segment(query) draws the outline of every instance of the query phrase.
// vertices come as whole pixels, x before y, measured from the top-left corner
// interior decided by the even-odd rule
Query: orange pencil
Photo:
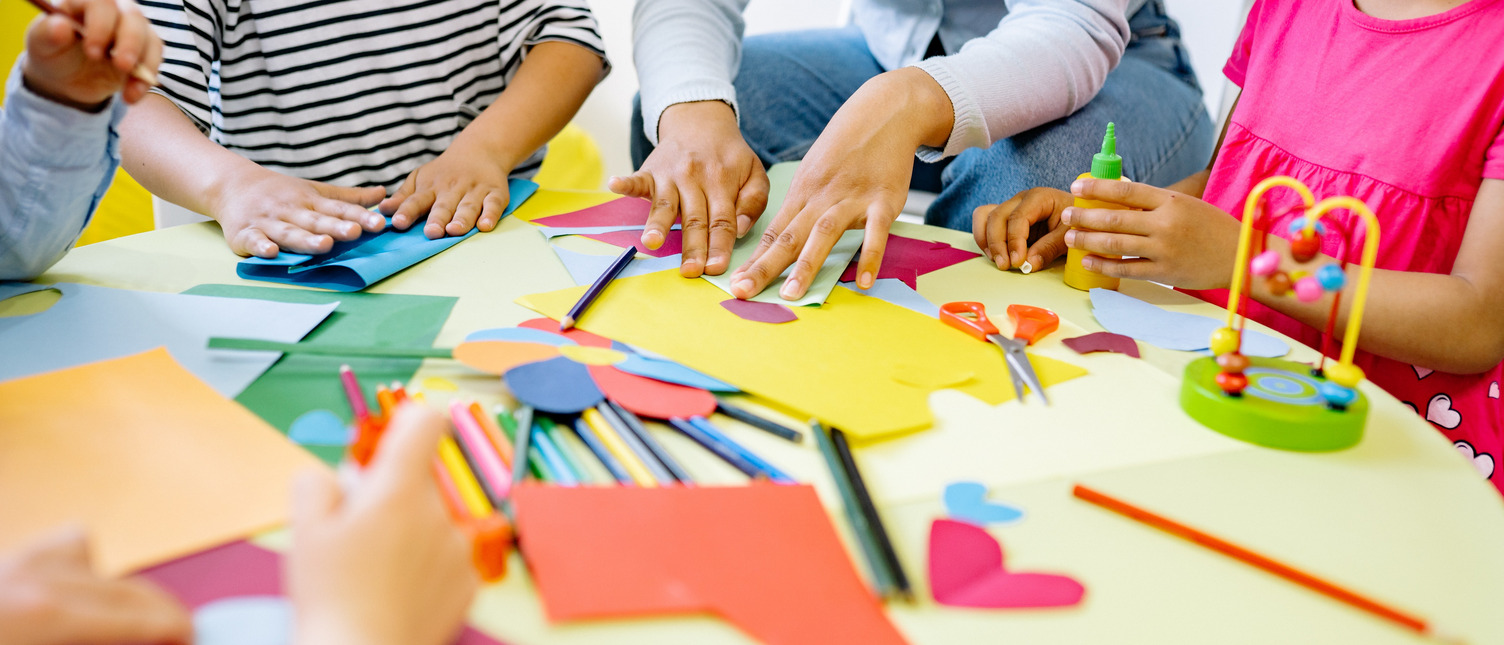
[[[473,402],[468,407],[469,413],[473,416],[504,463],[511,469],[513,460],[513,452],[511,444],[496,423],[495,419],[484,413],[482,406],[477,402]]]
[[[1075,497],[1221,553],[1416,632],[1422,635],[1448,642],[1459,643],[1463,642],[1460,638],[1442,632],[1434,625],[1423,619],[1406,613],[1312,575],[1206,533],[1084,486],[1077,484],[1072,491]]]
[[[381,417],[384,419],[389,419],[397,404],[397,400],[393,392],[384,385],[378,384],[376,391],[376,396],[380,410]]]

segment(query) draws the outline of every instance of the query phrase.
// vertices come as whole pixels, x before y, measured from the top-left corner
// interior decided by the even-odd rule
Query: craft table
[[[888,612],[914,643],[1411,643],[1419,640],[1408,632],[1311,591],[1070,497],[1071,484],[1080,482],[1236,542],[1433,621],[1477,643],[1504,643],[1504,622],[1496,617],[1504,589],[1504,508],[1498,495],[1443,436],[1403,404],[1366,382],[1362,384],[1373,405],[1363,440],[1355,449],[1325,455],[1284,452],[1247,445],[1202,428],[1177,406],[1180,371],[1197,354],[1166,351],[1141,343],[1143,360],[1115,354],[1075,355],[1059,340],[1099,330],[1086,294],[1063,286],[1059,266],[1030,275],[999,271],[979,258],[919,278],[919,291],[934,303],[976,299],[998,313],[1013,302],[1049,307],[1062,317],[1061,330],[1041,341],[1035,352],[1085,367],[1090,375],[1050,388],[1053,407],[1011,402],[992,408],[954,392],[937,392],[930,400],[938,423],[924,432],[861,447],[856,451],[919,598],[914,604],[891,603]],[[544,240],[524,219],[567,212],[609,200],[610,194],[542,191],[493,232],[479,235],[370,289],[375,292],[456,296],[460,298],[435,345],[454,346],[470,331],[513,324],[537,316],[512,302],[520,295],[574,286]],[[967,610],[936,606],[926,588],[927,536],[931,520],[943,516],[943,486],[963,479],[987,483],[992,497],[1025,509],[1024,521],[989,531],[1002,542],[1009,570],[1068,573],[1088,588],[1081,606],[1054,610]],[[202,283],[255,284],[237,279],[233,257],[214,223],[204,223],[151,232],[77,249],[41,279],[176,293]],[[748,638],[709,615],[549,625],[519,558],[504,581],[481,591],[470,616],[472,624],[510,643],[735,643]],[[812,440],[795,445],[728,421],[727,433],[818,489],[842,536],[850,543],[832,483]],[[478,375],[450,361],[428,360],[413,381],[442,377],[458,385],[459,394],[489,403],[506,396],[498,378]],[[745,480],[676,434],[656,433],[699,481],[734,483]],[[1222,309],[1155,285],[1125,280],[1123,292],[1173,310],[1221,318]],[[899,223],[893,233],[974,248],[970,234]],[[1316,353],[1298,345],[1291,359],[1312,360]],[[285,533],[260,538],[273,547],[285,546]]]

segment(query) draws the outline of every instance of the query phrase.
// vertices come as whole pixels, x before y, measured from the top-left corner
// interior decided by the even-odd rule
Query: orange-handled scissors
[[[985,306],[977,302],[952,302],[941,305],[939,316],[941,321],[980,340],[993,343],[1003,350],[1004,356],[1017,397],[1022,402],[1025,396],[1025,385],[1033,389],[1045,404],[1049,405],[1049,400],[1025,352],[1025,347],[1057,329],[1059,325],[1059,318],[1055,313],[1044,308],[1015,304],[1007,307],[1007,314],[1014,327],[1013,338],[1004,337],[987,316]]]

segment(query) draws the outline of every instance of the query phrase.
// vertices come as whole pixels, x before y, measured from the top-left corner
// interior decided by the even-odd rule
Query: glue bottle
[[[1067,250],[1067,260],[1064,271],[1064,281],[1066,285],[1082,290],[1088,290],[1094,288],[1118,289],[1121,280],[1090,271],[1084,268],[1082,261],[1088,253],[1083,250],[1072,248]],[[1103,141],[1101,151],[1093,156],[1090,172],[1079,175],[1077,179],[1089,178],[1115,180],[1124,180],[1121,171],[1122,159],[1116,152],[1115,124],[1108,123]],[[1132,210],[1117,204],[1075,198],[1073,206],[1079,208]],[[1102,255],[1102,257],[1117,258],[1121,256]]]

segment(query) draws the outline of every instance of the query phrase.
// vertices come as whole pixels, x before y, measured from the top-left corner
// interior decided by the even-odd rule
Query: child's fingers
[[[1148,239],[1142,236],[1077,229],[1069,229],[1065,232],[1064,240],[1067,247],[1098,254],[1117,255],[1144,256],[1149,245]]]
[[[392,217],[394,227],[400,230],[405,230],[428,215],[433,205],[435,195],[431,190],[423,189],[414,192],[405,199]]]
[[[873,203],[868,209],[865,230],[858,263],[857,285],[862,289],[871,289],[880,270],[890,229],[890,222],[879,213],[882,207],[880,203]]]
[[[254,256],[269,259],[275,258],[279,252],[279,246],[270,240],[260,228],[248,227],[238,231],[230,241],[231,250],[240,256]]]
[[[287,222],[279,220],[258,225],[266,234],[268,238],[281,248],[297,253],[316,255],[326,253],[332,248],[334,240],[330,236],[314,233]]]
[[[104,61],[111,43],[114,39],[120,11],[114,2],[100,0],[87,3],[83,9],[83,44],[85,53],[91,60]]]
[[[679,190],[671,179],[665,178],[656,182],[653,191],[654,198],[644,231],[640,240],[648,249],[659,249],[666,239],[667,232],[680,215]]]
[[[1028,248],[1026,261],[1030,264],[1031,270],[1041,270],[1067,251],[1064,239],[1068,229],[1062,226],[1053,229],[1043,236]]]
[[[407,199],[416,192],[416,171],[409,174],[397,191],[380,202],[377,207],[381,213],[393,217],[394,223],[399,229],[405,229],[411,222],[403,221],[398,214],[401,206],[405,204]]]
[[[488,232],[494,229],[498,224],[509,203],[509,191],[503,190],[493,191],[485,196],[477,226],[484,232]]]
[[[446,229],[453,217],[457,204],[453,195],[445,194],[436,195],[433,205],[429,211],[427,221],[424,228],[424,234],[431,239],[438,239],[446,236]]]
[[[705,196],[700,187],[691,185],[680,188],[680,208],[682,227],[683,250],[681,266],[681,276],[688,278],[698,277],[703,273],[708,254],[709,236],[707,206]]]
[[[374,497],[379,498],[417,486],[434,486],[430,470],[440,437],[450,428],[443,416],[422,404],[407,401],[395,411],[367,472],[367,484]]]
[[[109,580],[96,578],[72,585],[58,622],[60,629],[56,635],[60,641],[84,645],[120,643],[125,642],[186,644],[193,640],[192,622],[187,612],[173,597],[154,585],[140,580]]]
[[[353,224],[353,228],[346,239],[353,239],[359,236],[362,229],[374,232],[378,232],[385,227],[385,218],[376,213],[349,202],[335,199],[316,199],[312,205],[311,211],[317,214]],[[311,225],[303,227],[309,230],[314,230]]]
[[[1083,178],[1075,181],[1071,187],[1071,194],[1086,199],[1110,202],[1144,210],[1154,210],[1174,198],[1175,192],[1141,183],[1126,181]]]
[[[146,52],[151,32],[150,26],[137,6],[132,2],[121,7],[113,36],[113,45],[109,52],[111,63],[121,72],[130,72],[138,62],[142,61]]]
[[[445,229],[448,234],[452,236],[464,235],[474,228],[482,208],[485,193],[472,193],[464,196],[454,213],[453,217]]]
[[[342,502],[343,496],[338,484],[325,473],[311,468],[300,472],[294,484],[294,493],[292,503],[292,524],[294,531],[303,530],[310,530],[337,511]]]
[[[1083,268],[1110,277],[1146,280],[1151,280],[1161,277],[1154,274],[1154,265],[1152,261],[1144,258],[1109,258],[1093,255],[1083,257]]]
[[[780,296],[786,300],[795,300],[804,296],[827,257],[839,239],[857,218],[859,214],[843,203],[831,207],[814,222],[799,249],[798,256],[791,264],[792,268],[780,292]],[[874,261],[869,250],[863,252],[865,264],[874,274],[881,259],[880,250]],[[783,271],[780,266],[775,276]]]
[[[653,199],[653,180],[650,171],[640,170],[630,175],[611,177],[608,182],[608,189],[615,193],[626,196],[649,199]]]
[[[1062,211],[1062,223],[1068,227],[1134,235],[1151,235],[1154,231],[1153,223],[1154,219],[1143,212],[1117,209],[1090,209],[1070,206]]]
[[[357,239],[361,234],[362,230],[358,223],[347,220],[335,215],[311,211],[300,211],[288,217],[288,222],[302,229],[316,234],[327,235],[337,240],[345,241]]]

